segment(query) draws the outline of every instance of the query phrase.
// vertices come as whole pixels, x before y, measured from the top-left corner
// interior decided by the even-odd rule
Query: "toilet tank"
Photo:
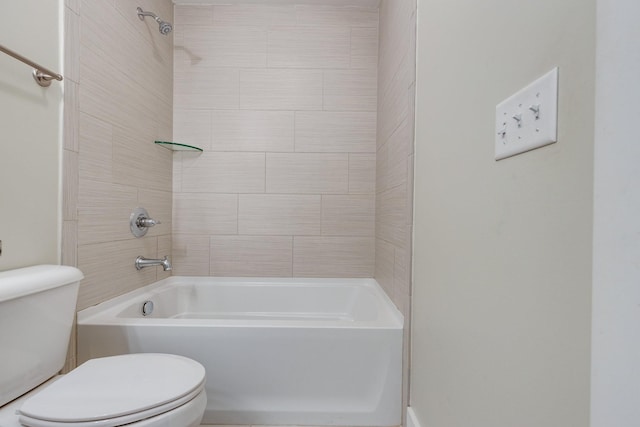
[[[30,267],[0,272],[0,406],[25,393],[55,375],[64,366],[75,311],[79,282],[83,277],[81,271],[73,267],[50,265],[40,265]]]

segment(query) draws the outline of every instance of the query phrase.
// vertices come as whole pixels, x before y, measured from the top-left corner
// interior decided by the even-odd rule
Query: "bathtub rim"
[[[307,328],[348,328],[371,329],[404,329],[404,317],[376,280],[372,278],[294,278],[290,277],[276,278],[193,276],[171,276],[78,311],[77,316],[77,325],[137,325],[160,326],[196,326],[245,327],[266,328],[270,327]],[[126,304],[147,294],[152,298],[153,292],[180,282],[190,282],[195,284],[205,282],[210,286],[229,284],[237,284],[255,286],[283,285],[312,286],[322,285],[339,287],[345,285],[366,287],[374,293],[375,297],[382,302],[383,318],[370,321],[328,320],[261,320],[170,318],[120,317],[116,315],[125,308]]]

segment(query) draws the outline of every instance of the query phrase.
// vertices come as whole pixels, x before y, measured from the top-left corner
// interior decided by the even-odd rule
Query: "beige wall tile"
[[[386,142],[396,129],[407,119],[409,112],[409,106],[408,89],[410,85],[408,78],[408,72],[405,70],[400,70],[394,77],[390,84],[389,89],[385,92],[379,92],[378,127],[378,147]]]
[[[407,51],[407,64],[409,76],[409,82],[415,83],[416,79],[417,63],[416,53],[417,45],[416,47],[417,39],[417,21],[416,10],[414,9],[410,18],[409,19],[409,30],[408,28],[409,36],[408,34],[409,39]]]
[[[172,184],[171,168],[172,162],[172,152],[153,143],[156,139],[165,140],[156,136],[154,129],[147,127],[142,132],[118,126],[113,126],[113,181],[120,184],[134,184],[141,187],[166,191],[170,191]]]
[[[317,69],[328,68],[350,68],[350,28],[342,28],[312,27],[308,28],[296,27],[276,27],[268,30],[268,50],[267,63],[270,68],[313,68]]]
[[[407,222],[409,224],[413,224],[414,198],[415,185],[414,178],[414,160],[415,162],[414,153],[407,158],[407,202],[406,209],[408,217]]]
[[[240,70],[240,109],[255,110],[322,110],[322,70],[267,69],[261,70]]]
[[[133,187],[95,181],[82,180],[80,184],[78,214],[78,223],[79,245],[85,245],[95,243],[129,239],[133,237],[130,230],[129,223],[130,214],[138,204],[137,197],[137,188]]]
[[[349,154],[349,193],[354,194],[374,194],[376,190],[376,154]]]
[[[73,151],[63,150],[63,220],[77,220],[77,209],[79,185],[78,168],[78,153]]]
[[[176,26],[193,25],[208,25],[213,24],[214,6],[196,5],[187,5],[189,6],[176,5],[174,8],[174,18]]]
[[[415,1],[381,2],[379,29],[380,34],[378,80],[378,113],[376,187],[376,233],[377,241],[376,264],[376,277],[381,276],[378,280],[389,282],[389,273],[379,269],[378,265],[393,265],[393,286],[388,286],[391,297],[403,314],[408,314],[410,305],[409,294],[410,279],[411,234],[413,187],[413,176],[412,159],[415,116],[415,95]]]
[[[140,255],[150,257],[155,256],[157,249],[157,237],[100,243],[80,246],[78,252],[78,267],[84,274],[84,278],[81,283],[78,298],[78,310],[80,310],[156,281],[156,268],[148,268],[138,271],[134,265],[136,257]]]
[[[291,5],[262,5],[256,4],[246,5],[238,4],[236,5],[218,5],[214,6],[213,21],[215,26],[220,27],[250,26],[263,28],[267,28],[275,26],[292,26],[296,24],[295,7]]]
[[[409,327],[411,316],[410,310],[411,252],[411,222],[412,212],[413,174],[409,170],[409,155],[412,151],[415,97],[411,95],[415,88],[410,86],[415,79],[415,0],[389,1],[384,0],[380,6],[379,34],[378,99],[377,171],[376,230],[376,276],[405,318],[403,349],[403,407],[407,405],[410,338]],[[360,43],[362,57],[366,58],[366,49],[373,47],[363,38]],[[354,53],[352,68],[358,57]]]
[[[172,141],[178,143],[196,146],[205,150],[211,148],[212,130],[212,123],[211,112],[207,110],[190,110],[174,109],[173,114],[173,137]]]
[[[411,240],[406,237],[409,232],[410,226],[397,223],[378,221],[376,219],[376,237],[389,243],[398,248],[407,249],[410,241]]]
[[[195,66],[181,67],[176,64],[174,87],[174,108],[181,109],[238,109],[239,103],[239,73],[238,69],[222,68],[208,68]]]
[[[405,184],[383,191],[377,192],[376,199],[376,221],[390,224],[407,225],[408,216],[406,210],[407,187],[405,182]]]
[[[188,26],[179,26],[175,29],[174,42],[174,69],[187,74],[191,67],[197,67],[203,63],[203,57],[194,53],[191,47],[185,46],[184,35],[188,32],[189,28]]]
[[[360,153],[367,152],[371,153],[375,152],[376,132],[376,112],[326,112],[296,112],[295,131],[295,151],[300,152],[353,152]]]
[[[409,154],[413,154],[415,150],[415,138],[416,116],[415,112],[416,93],[416,84],[414,80],[408,90],[408,115],[407,119],[408,123],[409,141]]]
[[[394,271],[393,282],[396,293],[406,296],[411,296],[411,285],[410,281],[411,265],[410,249],[398,248],[396,248],[394,254]],[[408,248],[412,247],[409,244]]]
[[[333,6],[311,5],[296,5],[297,24],[301,26],[310,26],[314,27],[319,26],[323,27],[327,26],[331,27],[335,26],[358,27],[377,27],[378,23],[378,10],[374,8],[343,7]]]
[[[77,221],[63,221],[62,230],[62,265],[77,266],[77,257],[78,235],[78,225]]]
[[[80,210],[87,209],[98,209],[122,206],[131,206],[137,204],[137,187],[116,184],[97,181],[93,181],[84,179],[80,181],[78,197],[78,207]]]
[[[80,142],[79,165],[79,176],[81,181],[87,180],[96,181],[111,182],[113,178],[112,170],[113,168],[113,127],[109,124],[86,114],[80,114],[79,131]]]
[[[351,28],[351,69],[362,69],[377,70],[378,62],[378,28]],[[388,64],[384,64],[383,67],[389,66]]]
[[[389,173],[389,152],[390,144],[385,143],[380,146],[377,150],[376,155],[376,160],[375,185],[378,192],[388,189],[387,183],[389,181],[387,177]]]
[[[282,245],[296,236],[328,234],[332,237],[373,237],[375,180],[377,92],[377,11],[355,8],[252,5],[223,5],[200,9],[189,6],[176,6],[176,23],[175,48],[174,136],[199,142],[206,152],[199,156],[180,153],[173,156],[174,211],[173,224],[174,241],[181,239],[182,249],[174,246],[174,273],[186,270],[189,274],[258,275],[258,271],[272,275],[292,275],[292,260],[282,260],[280,251],[269,250],[270,245]],[[225,213],[204,230],[193,225],[193,218],[205,218],[222,204]],[[359,248],[356,257],[366,258],[365,267],[352,267],[359,276],[363,268],[373,274],[373,245],[366,256]],[[266,259],[257,268],[232,248],[246,249],[253,259]],[[211,197],[236,197],[237,211],[228,204],[212,202]],[[187,250],[196,254],[195,261],[176,255]],[[188,235],[202,237],[203,242],[185,243]],[[210,238],[210,247],[203,249],[204,237]]]
[[[175,193],[180,193],[182,190],[182,170],[183,158],[185,154],[190,155],[196,157],[200,155],[199,153],[183,152],[176,152],[173,154],[172,165],[172,191]]]
[[[211,236],[211,274],[217,276],[260,277],[286,277],[292,275],[292,254],[293,238],[289,236]]]
[[[198,67],[212,68],[231,67],[235,68],[244,67],[265,67],[267,62],[267,30],[259,28],[242,26],[226,26],[221,28],[213,26],[190,26],[184,33],[183,39],[184,47],[193,55],[199,58],[197,62]]]
[[[376,183],[378,191],[383,191],[397,186],[407,182],[408,174],[408,164],[410,140],[410,133],[408,127],[408,122],[406,119],[396,130],[385,144],[377,152],[377,178]]]
[[[345,194],[348,190],[348,154],[326,154],[285,153],[281,154],[267,154],[267,193],[288,193],[309,194],[330,193]]]
[[[183,158],[182,173],[182,192],[238,193],[257,193],[264,192],[265,186],[265,153],[204,152],[199,156],[188,161]]]
[[[413,169],[409,167],[409,154],[413,152],[415,85],[415,16],[416,4],[415,0],[384,1],[380,4],[378,79],[377,182],[376,213],[376,278],[386,284],[385,289],[405,318],[403,350],[403,407],[407,405],[409,369],[411,302],[410,292],[411,276],[412,227]],[[388,266],[392,264],[391,277]]]
[[[294,112],[284,111],[213,111],[213,140],[212,149],[218,151],[254,151],[277,152],[289,152],[294,150]]]
[[[208,276],[210,271],[210,239],[208,235],[204,236],[191,234],[178,234],[174,233],[172,236],[172,255],[173,275],[198,276]]]
[[[394,272],[395,252],[396,248],[391,244],[381,239],[375,239],[375,277],[377,281],[389,296],[392,298],[394,294]]]
[[[379,30],[380,34],[378,81],[378,113],[376,187],[376,236],[378,241],[376,259],[377,264],[393,263],[394,267],[393,284],[390,296],[403,312],[408,313],[408,288],[410,284],[410,266],[406,261],[411,255],[411,232],[413,175],[409,165],[414,135],[413,129],[415,109],[413,105],[415,88],[413,84],[415,69],[415,45],[410,39],[415,27],[412,17],[415,7],[410,1],[394,2],[386,2],[381,3]],[[393,247],[393,254],[390,254],[380,247]]]
[[[371,70],[340,70],[324,71],[323,107],[325,111],[377,111],[377,74],[375,69]]]
[[[171,100],[172,58],[171,37],[162,37],[157,30],[157,24],[148,21],[141,22],[126,0],[116,0],[115,5],[108,2],[83,2],[81,16],[81,38],[80,71],[83,86],[90,79],[103,88],[110,89],[107,100],[114,101],[128,99],[131,105],[121,104],[119,109],[126,110],[131,107],[142,107],[147,110],[154,111],[154,105],[139,101],[156,98],[170,106]],[[110,79],[102,80],[103,73],[111,74]],[[164,19],[171,19],[170,15],[164,14]],[[155,12],[160,13],[161,7],[156,7]],[[114,75],[121,75],[121,78],[113,79]],[[82,73],[90,69],[91,73]],[[135,93],[137,97],[130,97]]]
[[[332,236],[374,236],[375,232],[375,195],[322,195],[322,235]]]
[[[173,232],[179,234],[236,234],[238,222],[238,195],[224,194],[194,193],[179,193],[174,195],[173,202]]]
[[[252,235],[319,235],[321,228],[321,197],[317,195],[295,195],[258,194],[254,195],[240,195],[238,227],[239,234]]]
[[[63,142],[63,149],[78,152],[79,150],[79,127],[78,123],[79,119],[79,113],[78,84],[69,79],[64,81],[64,105]]]
[[[65,6],[69,8],[76,13],[79,13],[80,7],[80,0],[65,0]]]
[[[79,83],[79,62],[77,59],[79,55],[80,41],[80,20],[78,14],[79,0],[67,2],[67,6],[65,9],[64,45],[65,53],[64,64],[65,92],[67,89],[67,82],[71,81],[75,83]],[[65,97],[65,109],[67,101]]]
[[[380,91],[387,92],[388,84],[398,69],[406,67],[405,65],[399,65],[408,54],[415,58],[415,50],[410,51],[411,43],[410,37],[415,24],[411,22],[412,14],[415,8],[406,1],[400,1],[381,5],[379,31],[384,36],[380,37],[379,56],[379,61],[380,65],[379,72],[381,78]]]
[[[374,237],[301,237],[295,236],[294,241],[294,256],[293,277],[372,277],[374,273]]]
[[[78,96],[81,113],[87,114],[93,117],[98,117],[110,123],[116,123],[120,118],[120,113],[116,108],[116,102],[109,98],[110,94],[110,89],[102,86],[96,81],[87,78],[81,87]],[[86,70],[84,63],[81,63],[80,72],[82,76],[92,73],[92,70]],[[106,78],[111,70],[104,73],[99,77]],[[120,76],[120,73],[114,72],[113,76]]]

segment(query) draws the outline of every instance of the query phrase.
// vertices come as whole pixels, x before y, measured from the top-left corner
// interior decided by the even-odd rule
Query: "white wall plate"
[[[495,139],[495,159],[500,160],[557,142],[557,110],[558,88],[558,67],[519,91],[496,106]]]

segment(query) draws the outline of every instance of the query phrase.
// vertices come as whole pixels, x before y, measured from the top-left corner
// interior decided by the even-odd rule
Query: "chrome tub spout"
[[[147,259],[142,256],[138,256],[135,261],[135,266],[137,270],[141,270],[142,268],[161,265],[164,271],[171,271],[172,267],[170,262],[167,256],[164,257],[164,259]]]

